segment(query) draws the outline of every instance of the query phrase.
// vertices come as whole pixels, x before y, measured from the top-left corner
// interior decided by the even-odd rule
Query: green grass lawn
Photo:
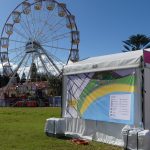
[[[92,142],[87,146],[82,146],[74,144],[71,141],[67,140],[62,140],[60,139],[47,137],[44,132],[44,128],[45,122],[46,119],[52,117],[59,117],[60,115],[60,109],[58,108],[0,108],[0,150],[121,150],[121,148],[116,147],[96,142]]]

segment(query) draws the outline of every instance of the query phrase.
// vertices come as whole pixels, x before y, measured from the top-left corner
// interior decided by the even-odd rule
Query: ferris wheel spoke
[[[52,36],[50,32],[44,32],[48,34],[41,33],[41,35],[39,35],[38,40],[39,41],[42,43],[43,42],[49,39],[51,39],[51,35]]]
[[[22,50],[20,49],[27,47],[25,46],[21,46],[21,47],[10,49],[9,50],[8,54],[15,51],[16,52],[18,50]]]
[[[19,24],[22,29],[24,32],[25,34],[26,32],[27,37],[30,37],[31,36],[30,32],[29,32],[27,27],[23,25],[26,25],[22,22],[19,23]]]
[[[61,40],[67,38],[71,37],[69,36],[63,36],[65,37],[61,37],[54,39],[52,39],[52,42]]]
[[[25,54],[22,59],[19,63],[17,67],[16,67],[14,72],[7,85],[5,90],[7,90],[9,86],[12,82],[15,76],[18,71],[18,70],[20,67],[22,63],[26,57],[27,54]]]
[[[43,44],[46,44],[51,42],[58,41],[63,39],[68,38],[71,36],[69,35],[67,36],[64,34],[60,35],[57,36],[53,37],[52,37],[50,41],[45,41],[47,40],[43,41],[42,45]],[[48,37],[47,38],[48,40]]]
[[[55,66],[53,65],[52,61],[51,61],[46,57],[44,61],[44,63],[47,69],[48,67],[49,69],[52,73],[51,74],[55,72],[55,74],[58,74],[59,73]],[[53,62],[55,62],[55,65],[57,65],[56,61],[54,59]],[[58,68],[60,67],[58,66],[57,66]]]
[[[53,21],[53,18],[57,16],[55,16],[56,10],[56,6],[51,13],[51,10],[49,14],[48,12],[48,18],[47,19],[51,21],[50,23],[54,22]]]
[[[10,79],[9,82],[11,83],[15,76],[21,66],[27,55],[28,54],[25,54],[20,61],[17,67],[14,69],[15,71],[13,75]],[[9,86],[9,83],[8,84]]]
[[[40,72],[38,73],[42,73],[39,63],[39,60],[37,56],[37,60],[36,62],[37,70]]]
[[[32,24],[33,24],[34,19],[31,18],[31,15],[25,15],[25,17],[22,18],[22,20],[25,26],[25,27],[29,34],[30,35],[30,38],[33,38]],[[31,18],[29,23],[29,18]],[[30,13],[31,14],[31,13]],[[29,16],[30,16],[30,17]]]
[[[56,39],[60,37],[64,37],[69,34],[71,33],[69,32],[61,34],[51,37],[53,38],[50,39]]]
[[[57,32],[62,29],[62,28],[66,26],[65,24],[60,24],[60,26],[51,33],[53,34]]]
[[[53,54],[49,51],[45,49],[47,51],[48,55],[51,55],[49,56],[58,62],[63,65],[65,64],[62,60]]]
[[[40,33],[40,29],[39,26],[35,33],[35,39],[38,40],[40,38],[38,37],[42,37],[39,35],[43,33]]]
[[[63,28],[65,25],[61,25],[60,27],[54,30],[51,34],[51,36]],[[42,40],[41,41],[46,39],[43,39],[43,36],[38,37]],[[49,30],[48,30],[44,33],[49,33]]]
[[[44,29],[47,23],[47,20],[46,20],[42,28],[41,27],[41,31],[40,29],[38,34],[37,32],[37,37],[40,37],[42,36],[42,34],[44,31]],[[40,35],[41,35],[41,36],[40,36]]]
[[[11,55],[18,54],[24,54],[25,52],[24,46],[23,48],[16,49],[18,48],[11,50],[13,51],[9,51],[8,53],[9,55],[13,54]]]
[[[21,46],[19,47],[15,47],[11,49],[8,49],[8,53],[9,55],[13,54],[13,55],[21,52],[22,54],[26,52],[25,50],[26,46]],[[14,44],[13,42],[12,44]],[[15,42],[15,44],[16,44],[16,43]]]
[[[41,32],[41,27],[39,26],[38,25],[34,34],[34,37],[37,41],[38,38],[41,33],[40,30]],[[39,22],[41,22],[40,20]]]
[[[32,56],[32,59],[30,64],[30,68],[29,71],[27,75],[26,83],[30,82],[29,81],[29,77],[31,76],[32,66],[31,65],[33,64],[35,57],[36,56],[32,54],[31,58]]]
[[[44,33],[41,39],[39,36],[38,41],[40,41],[41,45],[42,44],[47,41],[49,41],[47,40],[52,38],[47,35],[44,35]]]
[[[10,39],[8,40],[11,42],[13,42],[26,44],[26,42],[25,41],[21,41]]]
[[[39,80],[43,81],[42,80],[41,78],[43,74],[47,76],[45,76],[46,78],[48,82],[48,72],[47,74],[48,69],[47,72],[43,66],[42,62],[40,60],[39,55],[37,55],[37,59],[36,64],[38,72]]]
[[[46,45],[42,45],[40,46],[48,47],[61,50],[70,51],[70,49],[61,47],[54,46]]]
[[[58,25],[59,25],[63,22],[61,21],[65,21],[63,20],[67,18],[64,17],[61,19],[53,25],[52,26],[54,30],[57,26]]]
[[[25,33],[28,33],[29,37],[32,37],[32,32],[30,30],[30,26],[28,25],[28,21],[26,24],[26,22],[22,16],[22,22],[19,23],[23,25],[21,26],[25,28],[23,29],[27,32]]]
[[[27,16],[26,15],[27,24],[31,37],[33,37],[33,35],[30,25],[29,21]]]
[[[51,34],[52,36],[55,33],[65,26],[65,24],[62,25],[62,24],[60,24],[64,20],[64,18],[58,21],[57,23],[55,23],[55,25],[53,25],[51,24],[51,25],[49,24],[48,23],[46,24],[48,26],[48,30],[45,31],[45,33],[49,33],[50,30],[54,30]],[[57,27],[57,25],[61,25],[58,29],[56,28]],[[40,38],[42,38],[41,36]],[[43,28],[44,29],[44,28]],[[56,29],[55,28],[56,28]],[[55,30],[54,29],[55,29]]]
[[[14,56],[15,54],[17,58],[19,54],[20,55],[22,56],[24,53],[24,49],[21,50],[20,48],[18,52],[18,50],[15,51],[10,53],[10,52],[7,54]],[[11,56],[11,58],[12,58],[12,57]]]
[[[22,53],[21,51],[20,54],[19,52],[16,56],[15,54],[15,57],[11,58],[10,61],[11,62],[18,62],[18,60],[21,56],[22,57],[23,54]],[[17,59],[17,61],[13,61],[16,59]],[[20,56],[20,57],[19,58],[19,56]],[[22,55],[21,55],[21,54],[22,54]]]
[[[38,53],[39,58],[42,64],[44,69],[46,70],[48,77],[51,76],[51,75],[48,70],[44,63],[43,58],[42,60],[41,54]]]
[[[41,23],[43,22],[41,18],[41,14],[43,13],[40,13],[42,11],[43,11],[42,9],[40,12],[38,12],[37,13],[37,17],[36,17],[38,24],[37,29],[35,33],[35,39],[37,39],[37,38],[40,33],[42,25]],[[42,8],[43,8],[43,7],[42,6]]]
[[[23,56],[21,52],[20,54],[18,54],[14,56],[12,57],[14,58],[10,58],[9,62],[15,64],[17,64],[22,57]]]
[[[50,57],[45,49],[41,49],[45,55],[46,55],[49,60],[59,73],[60,73],[60,70],[55,63],[51,57]]]
[[[49,29],[44,32],[46,33],[51,30],[53,29],[52,26],[48,21],[47,19],[45,22],[45,27],[47,27]],[[43,32],[45,28],[42,28]],[[42,19],[41,21],[43,21]]]
[[[33,39],[35,39],[35,35],[37,27],[37,23],[36,20],[37,22],[37,17],[35,16],[35,12],[33,11],[31,11],[30,16],[30,22],[32,23],[33,27],[32,26]]]
[[[39,16],[38,18],[33,10],[33,15],[32,15],[34,19],[33,20],[35,25],[34,28],[35,26],[34,31],[34,39],[38,40],[37,39],[37,32],[39,29],[39,23],[41,23],[40,19],[39,21]]]
[[[19,31],[19,30],[14,27],[14,31],[19,35],[25,39],[27,40],[29,39],[25,36],[27,35],[25,35]]]
[[[55,34],[57,32],[62,29],[65,25],[61,25],[58,29],[52,32],[51,35]],[[45,39],[43,39],[43,37],[41,37],[41,41],[43,40],[47,40]],[[48,32],[48,31],[47,30],[47,32]]]
[[[48,26],[48,30],[47,31],[45,31],[45,33],[47,33],[48,35],[49,31],[51,31],[52,30],[52,25],[50,25],[46,19],[45,22],[42,28],[41,28],[41,30],[40,30],[38,35],[40,36],[39,38],[41,38],[42,34],[44,32],[46,26]],[[41,20],[42,21],[42,20]],[[41,35],[41,36],[40,36]]]
[[[25,59],[23,64],[22,62],[22,66],[27,67],[28,62],[30,58],[30,54],[26,54],[29,56],[26,58],[26,61]]]
[[[48,38],[47,37],[47,36],[41,33],[42,36],[41,37],[43,38],[37,37],[37,42],[38,40],[41,44],[42,43],[42,39]]]
[[[24,73],[27,67],[28,62],[30,57],[30,53],[28,57],[26,60],[27,61],[23,60],[26,62],[21,64],[23,65],[19,68],[21,68],[19,73],[20,75],[22,71]]]
[[[21,74],[21,73],[25,68],[25,64],[28,59],[26,56],[26,60],[25,58],[20,67],[21,68],[19,68],[17,73],[20,74]],[[18,64],[17,63],[17,65],[18,65]]]
[[[34,18],[32,12],[30,13],[30,17],[31,19],[30,20],[32,24],[33,28],[32,26],[33,38],[35,39],[34,35],[35,33],[35,25]]]
[[[63,66],[62,61],[59,60],[53,57],[53,55],[51,55],[51,60],[52,58],[53,62],[55,62],[56,65],[59,69],[60,71],[63,67],[61,66]],[[48,66],[48,68],[50,63],[52,65],[50,65],[53,69],[54,71],[55,69],[57,73],[59,73],[55,66],[53,65],[49,59],[47,59],[47,63],[46,63]]]
[[[47,20],[49,16],[49,12],[46,16],[47,16],[45,21],[40,21],[43,22],[43,25],[41,25],[41,29],[39,31],[38,35],[36,36],[38,36],[42,33],[43,33],[45,27],[47,23]],[[41,19],[40,17],[40,19],[39,22]]]

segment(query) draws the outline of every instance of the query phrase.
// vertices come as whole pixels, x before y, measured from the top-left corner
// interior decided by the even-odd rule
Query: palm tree
[[[130,36],[128,40],[122,42],[125,44],[123,45],[125,49],[124,51],[123,49],[123,52],[132,51],[138,50],[146,48],[150,48],[150,37],[145,36],[147,35],[141,34],[136,34],[138,35],[134,35]]]

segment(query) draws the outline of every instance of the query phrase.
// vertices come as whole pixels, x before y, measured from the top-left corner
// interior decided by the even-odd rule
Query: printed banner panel
[[[135,92],[136,86],[135,88],[136,83],[135,70],[133,69],[127,69],[129,70],[110,71],[90,73],[81,74],[68,76],[67,87],[67,102],[66,117],[80,118],[94,120],[110,122],[129,124],[133,124],[134,122],[134,97],[136,90]]]

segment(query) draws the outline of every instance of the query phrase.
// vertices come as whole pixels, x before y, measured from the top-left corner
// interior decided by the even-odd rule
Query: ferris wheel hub
[[[26,43],[26,53],[29,53],[38,52],[36,51],[42,48],[39,42],[30,40]]]

